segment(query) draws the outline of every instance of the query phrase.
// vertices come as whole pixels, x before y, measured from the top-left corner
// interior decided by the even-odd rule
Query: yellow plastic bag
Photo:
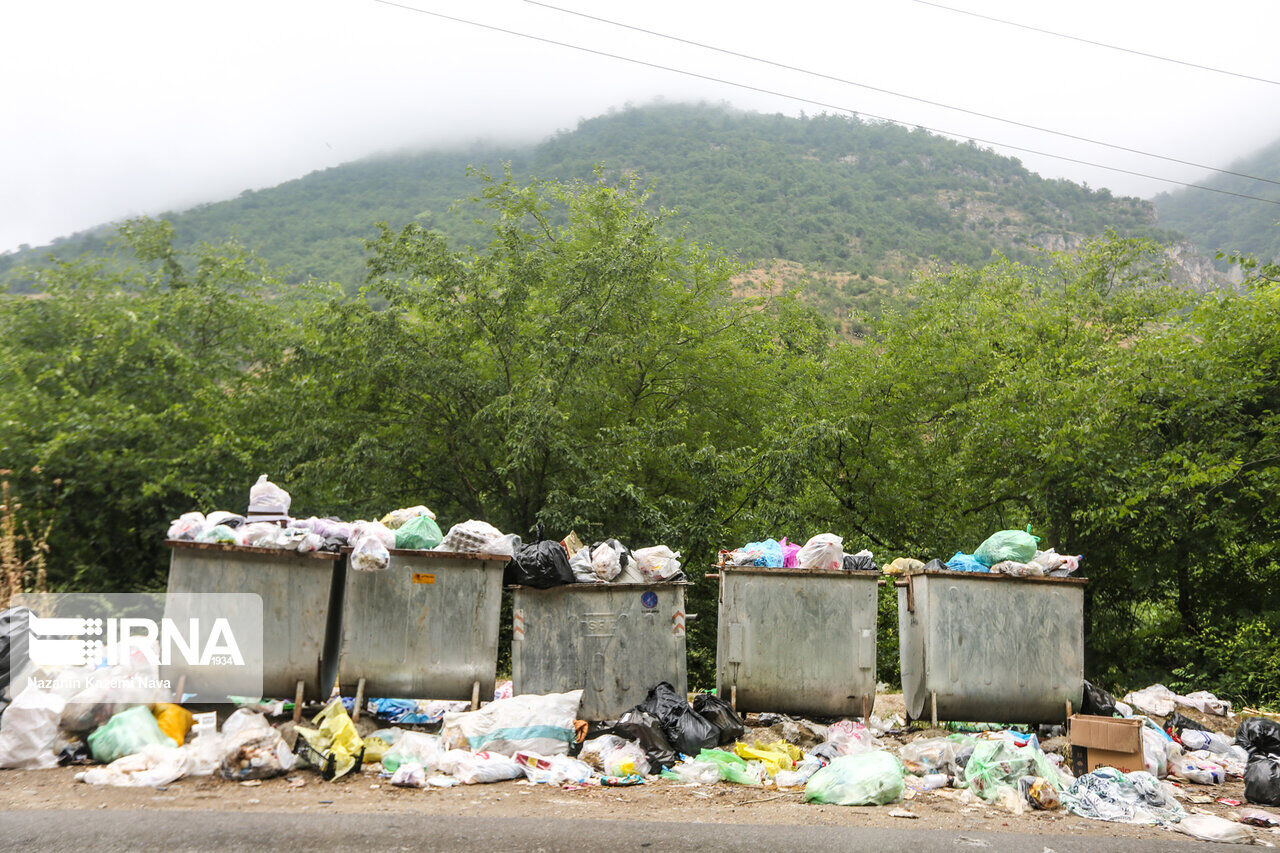
[[[743,742],[737,742],[734,746],[734,753],[747,760],[756,760],[762,762],[770,778],[781,770],[792,770],[803,757],[802,751],[793,745],[781,740],[766,744],[757,741],[754,746],[749,746]]]
[[[191,713],[181,706],[173,703],[156,703],[152,708],[152,713],[156,720],[157,724],[163,733],[173,739],[177,746],[183,746],[186,735],[192,727],[194,721]]]
[[[354,724],[339,699],[335,699],[312,719],[318,728],[314,729],[298,727],[297,732],[315,749],[322,754],[332,753],[335,758],[335,780],[351,771],[363,746],[363,741],[358,734]]]

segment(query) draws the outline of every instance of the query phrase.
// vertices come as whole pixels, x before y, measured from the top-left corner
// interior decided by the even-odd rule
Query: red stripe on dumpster
[[[676,610],[673,615],[673,633],[678,636],[684,635],[686,630],[685,623],[685,613],[682,611]]]
[[[524,615],[522,610],[517,609],[513,611],[513,640],[523,640],[524,636]]]

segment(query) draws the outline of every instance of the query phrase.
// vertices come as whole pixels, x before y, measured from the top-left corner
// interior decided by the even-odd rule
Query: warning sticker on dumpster
[[[430,573],[419,573],[415,572],[412,576],[412,582],[416,584],[435,584],[435,575]]]
[[[641,603],[644,608],[649,609],[656,609],[658,605],[658,597],[656,593],[652,591],[645,591],[641,597]]]

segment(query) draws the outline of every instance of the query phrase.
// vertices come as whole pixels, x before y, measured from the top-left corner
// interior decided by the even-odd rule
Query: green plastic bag
[[[435,521],[426,515],[420,515],[408,520],[395,531],[395,545],[396,549],[417,550],[429,550],[440,544],[443,539],[443,534]]]
[[[973,556],[987,568],[1004,561],[1023,563],[1029,562],[1034,558],[1037,548],[1038,539],[1031,535],[1028,527],[1028,531],[1016,530],[1006,530],[997,532],[984,541],[975,551]]]
[[[904,790],[904,767],[897,757],[885,751],[874,751],[838,757],[812,775],[805,786],[805,801],[843,805],[883,805],[899,800]]]
[[[1065,780],[1040,749],[1033,746],[1016,747],[1006,741],[981,741],[975,749],[964,770],[964,779],[976,795],[987,801],[994,800],[998,795],[997,788],[1006,785],[1017,787],[1019,778],[1027,775],[1043,777],[1059,791],[1066,789]]]
[[[119,758],[139,752],[146,746],[154,744],[177,746],[176,742],[162,731],[151,712],[146,706],[139,705],[116,713],[88,736],[87,742],[94,759],[107,765]]]
[[[699,752],[698,759],[713,762],[719,766],[721,780],[732,783],[753,786],[759,786],[763,784],[759,776],[748,768],[747,762],[736,754],[722,750],[704,748]]]

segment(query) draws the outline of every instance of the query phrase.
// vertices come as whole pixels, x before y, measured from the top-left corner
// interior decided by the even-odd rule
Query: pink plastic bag
[[[788,568],[794,568],[798,567],[798,556],[801,546],[797,544],[788,542],[785,536],[780,542],[783,552],[783,567]]]

